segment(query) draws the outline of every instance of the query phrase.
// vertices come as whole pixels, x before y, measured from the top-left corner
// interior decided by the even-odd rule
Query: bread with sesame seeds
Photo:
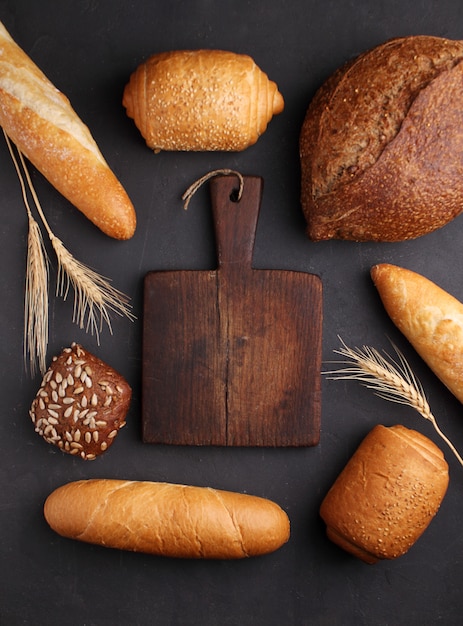
[[[134,208],[125,190],[103,157],[87,126],[81,121],[68,100],[48,79],[25,52],[18,46],[0,21],[0,124],[6,134],[18,148],[61,194],[107,235],[117,239],[128,239],[133,236],[136,226],[136,216]]]
[[[383,559],[394,559],[406,553],[424,532],[438,511],[447,490],[449,480],[448,466],[440,449],[429,439],[420,433],[400,425],[387,426],[379,425],[371,430],[361,443],[328,492],[320,506],[320,514],[325,523],[328,538],[340,547],[367,563],[373,564]]]
[[[275,551],[288,541],[290,533],[290,523],[287,515],[279,505],[265,498],[209,488],[157,482],[108,479],[91,479],[68,483],[58,488],[49,495],[44,506],[44,515],[51,528],[64,537],[108,547],[168,557],[196,559],[238,559],[265,554]]]
[[[301,188],[301,203],[307,223],[307,234],[311,240],[343,239],[361,241],[400,241],[419,237],[445,225],[463,211],[463,141],[461,103],[463,95],[463,42],[430,36],[409,36],[390,40],[362,54],[339,69],[320,87],[309,106],[300,132]]]
[[[45,375],[33,401],[29,412],[36,431],[46,442],[56,446],[64,452],[85,460],[93,460],[110,448],[121,428],[125,426],[132,393],[129,385],[122,375],[77,343],[73,343],[70,347],[64,348],[60,355],[54,357],[50,366]]]
[[[131,76],[123,94],[123,104],[129,117],[133,119],[148,146],[157,153],[162,150],[177,151],[241,151],[254,144],[265,131],[273,115],[280,113],[284,107],[284,100],[276,85],[256,64],[250,56],[221,50],[179,50],[152,55],[148,60],[138,66]]]

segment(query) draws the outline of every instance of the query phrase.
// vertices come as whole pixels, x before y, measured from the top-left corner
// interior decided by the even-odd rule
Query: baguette
[[[29,57],[14,41],[0,21],[0,125],[19,149],[60,193],[106,234],[117,239],[129,239],[134,233],[136,225],[135,210],[123,187],[107,164],[89,130],[74,111],[69,101],[47,78]]]
[[[386,311],[396,326],[406,337],[420,356],[441,381],[455,396],[459,401],[463,403],[463,304],[454,297],[431,281],[418,273],[390,264],[378,264],[371,269],[371,276],[380,296]]]
[[[279,548],[289,539],[290,527],[287,515],[277,504],[264,498],[201,487],[142,481],[129,481],[109,479],[91,479],[69,483],[58,488],[48,496],[44,506],[44,515],[50,527],[62,536],[107,547],[177,558],[236,559],[269,553]]]
[[[399,241],[416,238],[441,227],[461,213],[463,206],[463,135],[461,131],[461,107],[463,72],[463,42],[429,36],[411,36],[390,40],[362,54],[336,71],[319,89],[308,108],[300,135],[301,183],[301,203],[307,223],[307,234],[311,240],[342,239],[361,241]]]
[[[378,425],[367,435],[336,480],[321,504],[320,514],[327,526],[327,537],[337,545],[366,563],[373,564],[382,559],[393,559],[405,554],[423,533],[437,513],[447,490],[449,480],[448,466],[440,449],[430,440],[419,432],[397,425],[389,427]]]
[[[133,72],[123,94],[123,105],[151,149],[157,152],[162,150],[181,151],[240,151],[254,144],[265,131],[273,115],[281,112],[284,107],[284,100],[275,83],[268,78],[248,55],[219,50],[201,50],[189,51],[181,50],[154,54]]]

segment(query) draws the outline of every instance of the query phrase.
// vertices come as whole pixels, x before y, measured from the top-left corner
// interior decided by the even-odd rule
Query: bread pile
[[[309,106],[300,134],[301,184],[301,200],[309,237],[313,240],[342,239],[361,241],[400,241],[419,237],[446,224],[463,210],[463,148],[462,117],[463,42],[428,36],[410,36],[391,40],[366,52],[339,69],[321,86]]]
[[[318,91],[306,114],[300,137],[302,182],[301,199],[310,239],[397,241],[418,237],[446,224],[463,210],[463,118],[460,105],[463,80],[463,42],[428,36],[396,38],[367,52],[338,70]],[[153,482],[96,479],[67,483],[50,494],[43,509],[47,521],[56,532],[65,537],[109,547],[178,558],[236,559],[265,554],[282,547],[290,537],[289,517],[276,503],[257,497],[206,488]],[[255,144],[274,115],[281,113],[285,104],[276,84],[247,56],[219,50],[172,51],[154,55],[136,69],[124,90],[123,105],[151,150],[239,151]],[[440,450],[423,435],[399,425],[391,427],[377,426],[365,438],[324,499],[320,509],[329,539],[367,563],[396,558],[408,551],[436,515],[448,487],[448,467]],[[18,148],[57,189],[105,233],[120,240],[133,236],[136,223],[135,211],[123,187],[108,166],[91,135],[69,103],[19,47],[0,23],[0,124]],[[69,454],[90,461],[107,450],[125,423],[132,389],[119,373],[75,343],[52,361],[29,411],[36,430],[45,440]],[[389,315],[450,390],[463,402],[463,370],[454,366],[458,358],[454,348],[463,341],[463,305],[425,279],[393,266],[377,265],[371,273]]]

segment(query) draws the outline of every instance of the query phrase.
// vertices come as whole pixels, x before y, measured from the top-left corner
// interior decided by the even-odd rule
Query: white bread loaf
[[[106,234],[117,239],[128,239],[135,233],[136,219],[134,208],[123,187],[107,164],[89,130],[72,108],[69,101],[47,78],[29,57],[14,41],[0,21],[0,125],[18,148],[50,182],[54,187]]]
[[[463,402],[463,304],[447,292],[425,277],[412,271],[390,264],[378,264],[371,269],[371,275],[385,308],[394,323],[410,342],[418,353],[436,375],[461,402]]]
[[[367,435],[336,480],[321,504],[320,515],[326,524],[328,538],[345,550],[367,563],[372,564],[381,559],[394,559],[406,553],[422,534],[436,515],[448,487],[448,466],[440,449],[430,440],[419,432],[397,425],[389,427],[378,425]]]
[[[286,513],[275,503],[266,499],[253,496],[208,488],[142,481],[129,481],[109,479],[91,479],[69,483],[60,487],[50,494],[45,503],[44,515],[51,528],[62,536],[108,547],[178,558],[236,559],[269,553],[280,547],[289,539],[290,525]]]
[[[264,132],[273,115],[283,111],[284,100],[276,85],[256,64],[250,56],[221,50],[178,50],[153,55],[133,72],[123,94],[123,104],[150,148],[157,152],[161,150],[192,151],[241,151],[255,143]]]

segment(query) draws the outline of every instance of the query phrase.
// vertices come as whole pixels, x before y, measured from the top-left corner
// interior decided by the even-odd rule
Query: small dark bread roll
[[[345,550],[367,563],[372,564],[381,559],[394,559],[406,553],[422,534],[435,516],[445,495],[449,483],[448,466],[440,449],[429,439],[420,433],[399,425],[388,427],[378,425],[367,435],[336,480],[321,504],[320,515],[326,524],[328,538]]]
[[[59,447],[64,452],[78,456],[85,460],[93,460],[109,448],[119,431],[124,426],[131,398],[131,388],[122,376],[112,368],[74,342],[71,347],[65,348],[59,356],[55,356],[50,367],[43,377],[42,383],[31,405],[30,416],[35,426],[36,432],[48,442]]]
[[[463,42],[428,36],[412,36],[390,40],[366,52],[335,72],[316,93],[307,111],[300,136],[301,180],[301,203],[308,226],[307,233],[311,240],[343,239],[361,241],[400,241],[421,236],[445,225],[463,211],[463,121],[461,104],[463,95]]]

